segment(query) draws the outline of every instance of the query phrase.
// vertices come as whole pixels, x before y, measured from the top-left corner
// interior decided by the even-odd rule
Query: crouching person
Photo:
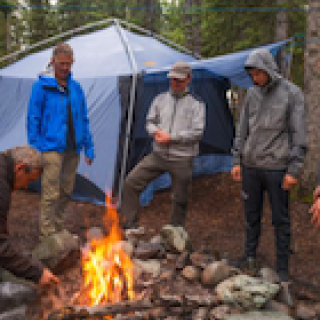
[[[170,90],[157,96],[152,103],[146,119],[146,128],[149,134],[153,139],[153,151],[143,159],[129,174],[125,182],[123,193],[123,200],[120,206],[121,219],[125,220],[124,228],[132,228],[136,227],[138,218],[139,196],[149,182],[166,172],[170,172],[172,183],[173,203],[171,224],[177,226],[184,226],[186,218],[188,189],[192,178],[193,162],[194,157],[198,154],[199,146],[199,142],[203,133],[205,122],[205,105],[190,93],[188,86],[191,80],[192,69],[187,63],[179,62],[172,67],[168,75],[170,79]]]
[[[28,146],[20,146],[6,151],[0,154],[0,267],[7,270],[16,276],[21,277],[42,285],[46,285],[59,282],[58,278],[54,275],[38,261],[25,256],[15,249],[10,240],[8,233],[7,223],[11,200],[11,195],[14,190],[27,188],[29,182],[37,179],[41,175],[42,167],[41,157],[40,153],[33,148]]]

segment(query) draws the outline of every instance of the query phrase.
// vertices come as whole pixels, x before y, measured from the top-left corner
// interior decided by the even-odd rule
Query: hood
[[[273,81],[278,79],[281,78],[278,67],[270,51],[266,49],[257,49],[250,53],[245,64],[245,69],[251,68],[255,68],[263,70],[267,72],[272,80]]]
[[[50,63],[44,70],[40,72],[39,76],[39,80],[42,85],[52,87],[59,87],[57,82],[55,78],[55,74],[53,66]],[[68,77],[67,82],[68,83],[71,78],[71,72],[70,72]]]

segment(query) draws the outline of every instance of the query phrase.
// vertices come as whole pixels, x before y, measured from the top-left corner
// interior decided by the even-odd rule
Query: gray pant
[[[135,166],[133,170],[129,174],[126,179],[123,190],[123,196],[120,211],[120,217],[126,228],[135,227],[138,219],[139,197],[140,193],[144,190],[148,183],[162,174],[169,171],[170,177],[171,175],[173,200],[171,224],[177,226],[177,225],[184,226],[186,217],[188,193],[188,189],[192,178],[193,158],[188,158],[180,160],[166,160],[154,153],[151,153]]]
[[[44,165],[43,172],[41,179],[41,202],[40,225],[40,235],[41,239],[61,231],[64,227],[64,211],[70,196],[73,190],[76,171],[79,161],[79,155],[74,151],[67,151],[63,153],[59,153],[55,151],[51,151],[49,152],[42,152],[42,157]]]

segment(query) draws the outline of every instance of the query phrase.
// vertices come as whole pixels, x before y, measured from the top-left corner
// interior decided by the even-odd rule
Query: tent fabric
[[[191,63],[194,71],[193,90],[207,102],[208,116],[205,135],[201,143],[202,154],[217,153],[220,157],[212,156],[211,160],[198,160],[194,170],[200,173],[202,164],[206,163],[203,172],[220,172],[230,167],[230,150],[233,132],[232,120],[228,114],[224,95],[230,81],[246,87],[248,79],[237,77],[250,50],[221,57],[198,61],[191,56],[174,50],[152,37],[134,33],[113,25],[85,35],[76,36],[67,41],[73,49],[75,61],[73,68],[73,75],[83,86],[88,102],[88,114],[95,147],[96,158],[92,166],[87,166],[82,156],[79,166],[74,198],[103,204],[105,191],[110,191],[114,186],[115,178],[119,177],[119,167],[117,161],[119,147],[123,143],[124,129],[126,125],[128,110],[123,108],[123,104],[129,105],[128,92],[122,89],[120,79],[132,78],[133,70],[121,33],[125,36],[136,63],[142,89],[137,94],[134,116],[133,142],[131,146],[128,170],[148,149],[148,137],[146,136],[144,119],[149,105],[155,94],[168,89],[166,72],[174,62],[183,61]],[[52,51],[52,47],[29,55],[18,61],[0,70],[0,150],[27,143],[26,128],[26,113],[32,86],[38,75],[49,63]],[[274,53],[282,44],[278,43],[268,46]],[[211,167],[205,169],[209,162]]]

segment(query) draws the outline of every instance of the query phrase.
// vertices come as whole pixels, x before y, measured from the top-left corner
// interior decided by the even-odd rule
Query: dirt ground
[[[244,238],[244,220],[242,204],[240,197],[240,185],[232,181],[229,174],[225,173],[198,178],[193,181],[190,197],[186,229],[190,236],[195,250],[205,246],[225,258],[234,259],[242,254]],[[315,229],[310,222],[309,205],[301,203],[291,199],[292,239],[291,274],[294,285],[294,290],[298,298],[320,301],[320,229]],[[10,233],[18,248],[29,251],[37,244],[39,232],[38,226],[39,206],[40,194],[18,190],[13,196],[9,222]],[[76,233],[83,237],[88,227],[101,226],[103,220],[104,208],[88,204],[71,201],[67,208],[67,227],[71,232]],[[140,211],[140,225],[145,227],[150,235],[158,233],[162,226],[170,222],[170,213],[171,207],[170,190],[157,193],[151,204]],[[274,267],[274,240],[270,209],[267,200],[265,205],[261,240],[259,248],[258,257],[262,264],[270,267]]]

